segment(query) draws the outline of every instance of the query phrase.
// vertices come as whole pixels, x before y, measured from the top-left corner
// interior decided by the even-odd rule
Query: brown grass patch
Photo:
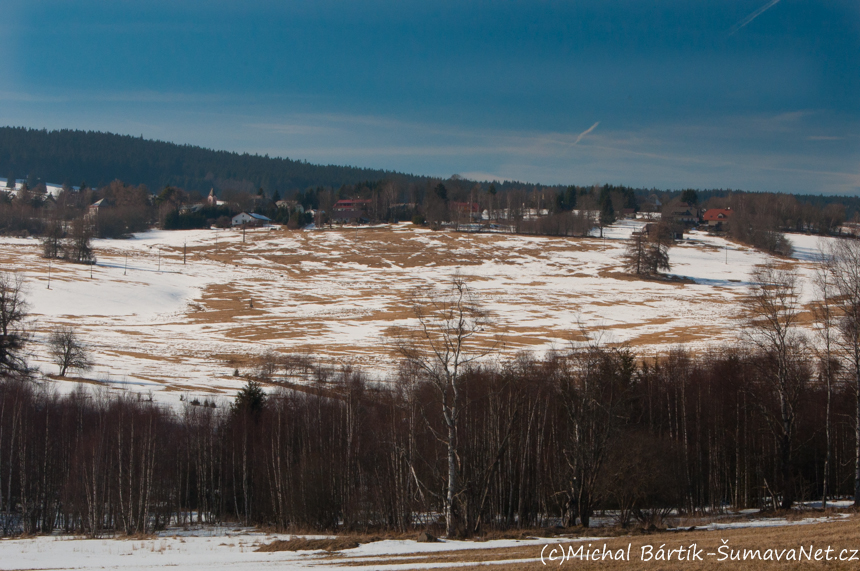
[[[138,540],[154,540],[161,539],[158,535],[151,533],[145,533],[139,532],[134,534],[124,535],[118,535],[116,539],[125,540],[131,540],[129,541]]]
[[[715,327],[701,327],[693,329],[686,327],[670,327],[663,331],[640,335],[634,338],[630,342],[630,346],[645,345],[682,344],[696,341],[711,340],[716,340],[727,334],[727,332]],[[673,320],[668,319],[664,322],[668,323]]]
[[[343,536],[345,537],[340,537],[320,539],[309,539],[301,537],[293,537],[288,540],[276,540],[271,543],[262,545],[255,551],[260,552],[303,551],[312,551],[321,550],[329,552],[333,552],[356,548],[363,543],[371,543],[382,539],[374,536],[360,537]]]

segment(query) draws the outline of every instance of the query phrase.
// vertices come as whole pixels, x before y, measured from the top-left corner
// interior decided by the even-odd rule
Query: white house
[[[257,226],[267,226],[271,221],[271,219],[263,215],[252,213],[248,213],[242,212],[232,218],[232,226],[250,225]]]

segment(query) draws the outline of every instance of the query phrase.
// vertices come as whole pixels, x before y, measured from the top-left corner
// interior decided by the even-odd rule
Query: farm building
[[[370,204],[371,200],[354,199],[344,199],[336,202],[332,208],[333,213],[350,212],[358,211],[359,212],[364,212]]]
[[[232,218],[232,226],[239,226],[243,225],[256,226],[266,226],[271,223],[271,219],[263,215],[243,212]]]

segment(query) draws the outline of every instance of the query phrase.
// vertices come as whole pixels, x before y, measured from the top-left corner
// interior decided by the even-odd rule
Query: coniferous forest
[[[0,168],[6,169],[0,176],[8,178],[28,179],[31,188],[38,181],[76,186],[82,183],[95,188],[103,186],[116,179],[142,184],[153,190],[174,186],[190,191],[207,192],[213,187],[257,184],[267,189],[300,189],[319,185],[336,187],[368,180],[377,180],[395,174],[389,171],[343,166],[326,166],[310,164],[305,161],[211,150],[191,145],[183,145],[118,134],[73,130],[52,131],[12,127],[0,127]],[[245,190],[257,189],[251,186]]]

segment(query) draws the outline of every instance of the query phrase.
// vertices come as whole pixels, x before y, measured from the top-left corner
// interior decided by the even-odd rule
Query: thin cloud
[[[732,35],[736,33],[741,29],[750,23],[756,18],[779,2],[781,0],[772,0],[758,9],[734,25],[729,31],[729,35]]]
[[[593,125],[583,132],[579,134],[573,144],[574,146],[578,144],[584,137],[590,133],[599,125],[599,121],[593,124]]]

